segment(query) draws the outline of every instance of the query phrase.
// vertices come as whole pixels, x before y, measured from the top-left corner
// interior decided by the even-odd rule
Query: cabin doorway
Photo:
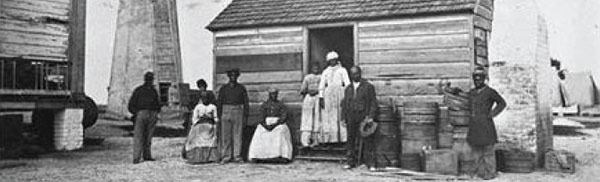
[[[352,26],[343,26],[341,27],[311,28],[309,30],[309,61],[308,70],[311,71],[313,66],[319,66],[321,71],[325,69],[327,65],[325,60],[327,52],[334,51],[339,54],[342,66],[348,69],[354,65],[354,35]]]

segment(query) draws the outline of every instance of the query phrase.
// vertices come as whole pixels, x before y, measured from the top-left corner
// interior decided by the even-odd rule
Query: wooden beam
[[[438,85],[441,79],[381,79],[379,80],[372,80],[371,83],[375,86],[375,90],[378,96],[396,96],[400,95],[404,96],[419,95],[432,95],[441,94],[438,89]],[[446,80],[451,82],[453,87],[457,87],[462,89],[464,92],[471,88],[472,84],[471,79],[467,78],[460,78],[458,79],[452,79]]]
[[[0,31],[13,31],[32,34],[39,34],[55,36],[60,37],[68,37],[68,29],[66,25],[56,24],[40,23],[36,23],[28,21],[17,20],[13,19],[0,19],[0,22],[3,26],[0,27]]]
[[[432,79],[451,78],[470,78],[471,72],[472,72],[471,65],[474,63],[446,63],[424,64],[376,64],[362,65],[363,77],[368,78],[374,79],[381,78],[386,78],[419,79],[428,78]]]
[[[285,90],[296,91],[299,95],[301,85],[302,83],[298,81],[293,82],[273,83],[245,83],[244,85],[248,92],[249,91],[267,92],[269,88],[276,88],[280,90]],[[215,90],[217,90],[223,86],[224,84],[223,85],[222,83],[217,85]]]
[[[11,19],[27,21],[40,21],[47,20],[47,18],[51,18],[57,20],[66,22],[68,19],[68,15],[69,9],[67,8],[63,9],[59,7],[57,8],[48,8],[56,5],[59,6],[64,3],[53,3],[50,5],[41,1],[31,0],[3,0],[2,3],[2,11],[0,11],[0,17],[10,17]],[[32,6],[30,3],[37,4]],[[40,1],[43,5],[40,5]]]
[[[404,104],[406,102],[436,102],[442,105],[443,101],[443,95],[421,95],[405,96],[401,96],[395,95],[397,96],[377,96],[378,103],[380,104],[384,104],[388,105],[392,104],[396,106],[400,106]]]
[[[0,39],[4,43],[23,46],[23,48],[27,48],[27,46],[38,46],[60,48],[66,49],[68,45],[68,38],[64,36],[60,36],[43,34],[26,32],[14,31],[4,30],[0,30]]]
[[[385,37],[413,36],[416,35],[428,35],[447,34],[464,33],[468,32],[469,28],[468,24],[468,20],[464,19],[460,19],[458,20],[439,21],[431,22],[422,22],[410,24],[386,24],[378,26],[373,26],[361,27],[359,30],[359,37],[362,38]]]
[[[460,62],[467,62],[472,55],[469,54],[470,52],[468,48],[464,47],[457,47],[453,48],[431,49],[400,50],[389,50],[367,51],[360,51],[360,56],[361,64],[380,64],[403,63],[401,64],[410,63],[437,63]]]
[[[264,83],[285,82],[302,81],[302,71],[298,70],[299,71],[280,71],[264,72],[246,73],[242,72],[240,77],[238,81],[241,83]],[[229,80],[226,74],[216,74],[216,84],[226,84]]]
[[[0,53],[6,55],[13,55],[8,57],[19,57],[28,55],[45,57],[43,56],[60,58],[62,57],[66,57],[67,46],[61,47],[54,47],[35,45],[19,43],[13,43],[3,42],[0,45]]]
[[[389,50],[393,49],[397,50],[414,49],[439,48],[467,47],[470,40],[469,38],[469,34],[465,33],[459,34],[448,34],[434,35],[416,36],[400,37],[378,38],[364,38],[359,40],[359,44],[361,51],[370,50]]]
[[[224,73],[228,70],[235,68],[239,68],[243,72],[250,72],[273,71],[289,71],[302,70],[302,53],[284,53],[280,54],[256,55],[225,56],[216,56],[216,69],[215,71],[217,74]]]
[[[494,8],[494,4],[493,0],[480,0],[477,2],[479,2],[478,6],[479,5],[489,10],[489,11],[493,12]]]
[[[259,45],[241,46],[216,46],[214,51],[215,56],[225,56],[246,55],[253,55],[270,54],[293,53],[301,53],[303,44],[290,44],[286,43],[286,44]]]
[[[302,31],[294,31],[292,32],[278,32],[258,34],[253,34],[241,35],[225,37],[217,37],[215,44],[218,46],[224,46],[247,45],[262,45],[284,43],[302,43]]]
[[[303,98],[299,93],[297,90],[280,90],[278,95],[278,99],[284,102],[301,102]],[[248,97],[250,102],[264,102],[268,100],[268,92],[266,91],[248,91]]]
[[[476,27],[482,28],[486,30],[491,31],[492,29],[492,21],[484,18],[478,15],[474,15],[473,18],[475,28]]]
[[[71,69],[69,77],[70,79],[70,90],[76,93],[84,93],[85,79],[85,39],[86,31],[85,33],[86,25],[86,0],[71,0],[71,7],[69,23],[69,39],[68,60],[71,64]]]
[[[487,9],[487,8],[480,5],[477,5],[475,9],[475,14],[478,15],[479,15],[488,20],[493,20],[493,14],[492,10]]]

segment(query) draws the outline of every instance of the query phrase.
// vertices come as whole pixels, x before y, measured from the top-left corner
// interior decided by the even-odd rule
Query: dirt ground
[[[132,165],[131,160],[132,142],[131,133],[127,130],[131,128],[130,122],[120,121],[100,120],[96,125],[86,131],[86,136],[106,138],[100,145],[86,145],[83,150],[68,152],[60,152],[43,155],[36,159],[0,160],[0,181],[248,181],[350,181],[422,181],[418,178],[380,173],[370,173],[363,167],[351,170],[341,170],[341,163],[297,161],[286,165],[242,163],[225,164],[187,165],[179,156],[184,138],[177,132],[181,129],[172,124],[161,123],[153,140],[153,153],[157,161]],[[586,129],[570,130],[561,129],[555,130],[554,145],[555,149],[565,149],[575,153],[578,160],[576,174],[549,172],[539,169],[535,172],[527,174],[507,173],[502,173],[495,179],[489,182],[565,182],[569,181],[586,182],[600,181],[600,118],[578,118],[573,119],[581,122],[586,125]],[[460,181],[456,179],[437,180],[440,181]],[[459,180],[463,181],[478,181],[476,180]]]

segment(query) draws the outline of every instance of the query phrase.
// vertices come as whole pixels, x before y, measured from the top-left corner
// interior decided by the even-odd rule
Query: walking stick
[[[362,161],[363,145],[363,138],[361,138],[363,137],[359,138],[359,146],[358,157],[358,161],[357,159],[358,164],[360,164],[364,161]]]

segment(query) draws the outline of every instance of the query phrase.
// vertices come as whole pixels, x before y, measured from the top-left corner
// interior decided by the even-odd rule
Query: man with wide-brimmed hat
[[[154,72],[146,72],[144,76],[144,84],[136,88],[130,98],[128,105],[128,109],[134,116],[134,130],[133,163],[136,164],[140,162],[142,157],[144,161],[154,161],[151,154],[151,141],[154,129],[158,120],[158,114],[161,108],[158,93],[153,83],[154,79]]]
[[[221,158],[221,163],[232,162],[243,162],[242,155],[242,129],[246,122],[248,116],[249,104],[247,92],[246,88],[237,82],[240,75],[239,69],[232,69],[227,71],[227,75],[229,79],[229,82],[221,87],[218,93],[218,114],[221,118],[220,135]]]
[[[495,126],[493,122],[493,118],[500,114],[506,106],[506,103],[496,90],[486,85],[485,83],[487,76],[486,71],[483,67],[479,67],[474,70],[472,75],[475,87],[469,93],[472,111],[472,118],[469,124],[469,128],[467,136],[467,141],[471,148],[473,156],[475,159],[473,168],[470,173],[484,179],[492,179],[496,177],[496,166],[494,146],[497,141],[497,135]]]
[[[348,139],[346,144],[347,154],[347,158],[346,165],[342,168],[349,169],[359,165],[360,151],[362,146],[360,144],[363,134],[365,136],[373,132],[376,126],[372,123],[377,111],[377,103],[375,89],[373,85],[366,80],[362,78],[361,67],[355,66],[350,69],[350,77],[352,81],[350,85],[345,90],[344,97],[341,104],[342,110],[341,120],[347,125]],[[368,159],[364,161],[372,170],[375,167],[372,160]],[[372,126],[368,128],[360,128],[362,122],[363,127]]]

